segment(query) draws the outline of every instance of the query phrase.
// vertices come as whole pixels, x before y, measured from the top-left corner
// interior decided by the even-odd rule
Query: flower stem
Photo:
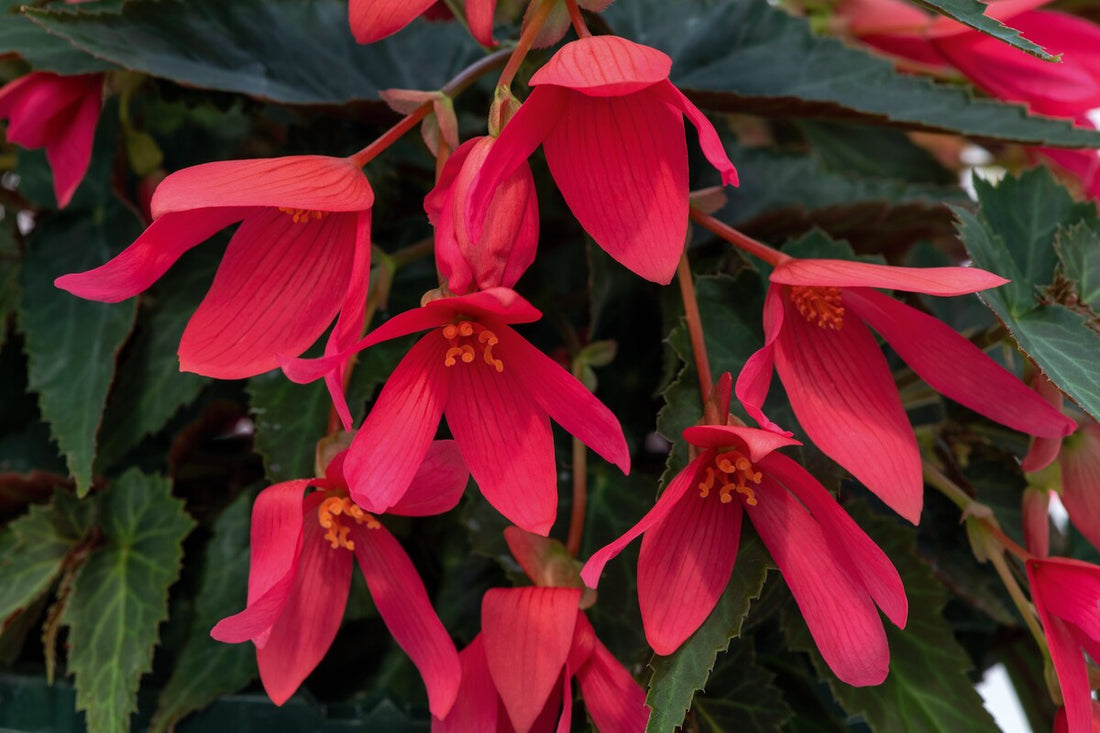
[[[691,271],[685,247],[677,268],[677,274],[683,303],[685,318],[689,333],[696,369],[698,375],[706,420],[707,424],[721,424],[725,421],[718,422],[721,416],[716,414],[716,407],[710,399],[714,383],[706,348],[703,328]]]
[[[729,242],[739,249],[763,260],[773,266],[777,266],[783,262],[792,258],[746,235],[698,209],[692,206],[689,211],[690,218],[708,230]]]
[[[569,14],[572,25],[579,38],[586,38],[592,35],[585,22],[578,6],[577,0],[565,0],[567,9]]]
[[[1029,631],[1044,654],[1049,655],[1046,639],[1037,620],[1033,606],[1024,594],[1010,568],[1005,560],[1003,552],[993,551],[988,553],[990,560],[1009,594],[1028,627]]]
[[[926,482],[948,498],[963,511],[964,516],[980,522],[988,533],[995,537],[1001,546],[1023,561],[1033,558],[1033,554],[1008,537],[999,527],[989,507],[975,500],[931,463],[926,460],[923,464],[923,475]]]
[[[587,476],[586,445],[579,439],[573,436],[572,441],[573,482],[573,497],[570,522],[566,547],[571,556],[576,557],[580,550],[587,503]]]
[[[549,16],[557,0],[542,0],[541,4],[536,10],[527,26],[523,31],[506,65],[498,82],[498,87],[506,89],[510,87],[519,68],[534,42],[546,20]]]

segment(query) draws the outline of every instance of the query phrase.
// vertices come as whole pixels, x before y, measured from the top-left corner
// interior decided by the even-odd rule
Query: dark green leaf
[[[96,72],[114,68],[113,65],[76,48],[66,40],[51,34],[25,16],[21,11],[23,0],[4,0],[0,6],[0,53],[15,53],[22,57],[38,70],[52,71],[64,74],[78,74]],[[78,12],[86,13],[91,6],[86,5],[78,10],[71,7],[59,12],[71,14]]]
[[[139,678],[151,668],[153,649],[157,642],[159,624],[167,618],[168,588],[178,577],[182,555],[182,542],[195,523],[184,511],[182,502],[171,496],[170,481],[133,470],[124,474],[99,497],[99,516],[103,542],[79,571],[62,620],[69,628],[69,668],[75,675],[78,709],[85,711],[89,732],[128,730],[130,715],[136,710]]]
[[[21,257],[13,238],[11,226],[0,226],[0,349],[4,345],[8,332],[8,325],[9,317],[16,311],[21,295],[19,289],[19,272]]]
[[[834,172],[856,174],[873,179],[904,181],[927,184],[945,184],[957,188],[957,179],[954,173],[943,166],[927,149],[916,144],[904,132],[889,128],[855,125],[847,125],[818,121],[800,121],[797,126],[812,146],[812,154],[820,160],[826,169]]]
[[[364,45],[356,43],[348,27],[347,3],[342,0],[233,0],[134,0],[125,4],[120,14],[76,14],[53,8],[29,10],[31,17],[44,28],[90,54],[126,68],[195,87],[236,92],[278,102],[297,104],[342,104],[350,101],[377,99],[380,88],[436,89],[480,55],[477,46],[459,24],[419,24],[379,43]],[[431,63],[413,63],[426,49],[431,49]]]
[[[998,20],[985,15],[986,3],[975,0],[911,0],[916,4],[949,17],[979,31],[1005,42],[1007,44],[1046,61],[1057,61],[1061,55],[1053,55],[1031,41],[1021,36],[1019,31],[1006,26]]]
[[[1085,220],[1067,230],[1060,231],[1055,241],[1055,248],[1065,277],[1072,283],[1077,299],[1096,315],[1100,315],[1100,222]]]
[[[697,696],[693,709],[694,724],[701,730],[719,733],[735,730],[755,731],[761,733],[780,730],[792,714],[779,689],[774,686],[775,675],[757,665],[752,640],[740,639],[719,657],[707,684],[712,693]]]

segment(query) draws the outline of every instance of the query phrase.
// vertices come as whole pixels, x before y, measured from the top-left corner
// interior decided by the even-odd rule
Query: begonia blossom
[[[660,51],[612,35],[581,38],[565,45],[529,80],[534,89],[502,131],[470,190],[467,220],[472,241],[479,240],[481,223],[499,185],[542,144],[551,173],[571,211],[597,244],[623,265],[645,278],[664,284],[671,280],[684,247],[688,222],[688,156],[683,124],[685,115],[697,129],[704,156],[721,174],[723,184],[737,184],[737,173],[710,121],[668,80],[672,60]]]
[[[259,494],[252,510],[251,553],[247,608],[219,622],[210,633],[216,640],[232,643],[254,641],[261,680],[270,698],[279,706],[289,699],[330,648],[342,620],[351,581],[353,556],[358,563],[377,611],[397,642],[418,668],[426,685],[432,715],[443,716],[452,708],[462,675],[456,648],[430,604],[423,582],[402,547],[377,518],[365,512],[349,499],[343,471],[345,452],[332,459],[323,478],[295,480],[273,485]],[[457,505],[468,478],[453,442],[440,440],[432,445],[404,497],[389,509],[395,515],[424,516],[442,513]],[[311,485],[319,490],[304,494]]]
[[[972,293],[1008,282],[976,267],[906,268],[840,260],[786,259],[771,273],[764,314],[765,345],[750,358],[737,380],[736,393],[751,417],[767,428],[779,430],[762,412],[774,368],[783,384],[795,416],[812,441],[899,514],[915,524],[919,519],[924,495],[920,452],[888,365],[871,330],[875,330],[920,377],[939,393],[1007,427],[1036,436],[1060,437],[1071,433],[1075,424],[1027,388],[1025,384],[944,323],[875,289],[886,288],[944,296]]]
[[[59,207],[66,207],[87,171],[91,159],[94,136],[102,105],[104,77],[100,74],[64,76],[49,72],[33,72],[17,79],[0,88],[0,119],[8,119],[7,140],[29,149],[44,148],[53,176],[54,191]]]
[[[375,42],[399,31],[436,4],[436,0],[349,0],[349,23],[356,41],[365,44]],[[495,46],[492,34],[496,0],[465,0],[466,20],[471,33],[478,42],[486,46]]]
[[[361,336],[370,264],[370,212],[374,194],[360,168],[352,160],[322,156],[293,156],[280,158],[213,162],[181,170],[166,177],[158,186],[152,200],[153,222],[131,246],[99,268],[58,278],[55,284],[77,296],[103,302],[117,302],[145,291],[187,251],[229,225],[240,223],[226,250],[211,287],[188,323],[179,346],[180,369],[229,380],[255,375],[278,367],[278,355],[297,356],[313,344],[339,313],[339,319],[328,344],[330,348],[345,347]]]

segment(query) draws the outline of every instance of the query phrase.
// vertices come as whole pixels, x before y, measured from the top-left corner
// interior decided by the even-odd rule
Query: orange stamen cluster
[[[790,298],[798,312],[808,321],[823,329],[842,330],[845,310],[842,304],[842,298],[840,289],[835,287],[790,286]]]
[[[312,220],[319,220],[328,214],[328,212],[286,207],[279,207],[279,211],[289,215],[294,223],[305,223]]]
[[[713,466],[706,468],[705,479],[698,484],[701,499],[708,497],[715,485],[719,484],[719,498],[722,503],[732,502],[734,493],[744,496],[745,503],[752,507],[757,505],[755,491],[749,484],[759,485],[763,476],[748,459],[737,450],[732,450],[715,455]]]
[[[359,525],[366,524],[369,529],[378,529],[381,525],[373,516],[363,510],[346,496],[336,496],[328,496],[318,507],[318,520],[320,525],[327,530],[323,538],[330,542],[333,549],[343,547],[349,550],[355,550],[355,542],[348,538],[351,528],[340,516],[349,517]]]
[[[504,370],[503,362],[492,354],[492,350],[499,342],[498,337],[490,330],[475,322],[462,320],[442,327],[442,336],[451,344],[445,355],[444,362],[449,368],[461,361],[467,364],[472,363],[480,350],[483,361],[494,368],[498,373]]]

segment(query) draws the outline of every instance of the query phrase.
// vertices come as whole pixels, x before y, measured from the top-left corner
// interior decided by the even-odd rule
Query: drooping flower
[[[388,320],[346,352],[315,360],[291,360],[282,365],[291,380],[305,383],[328,373],[352,352],[403,335],[431,328],[410,350],[387,381],[351,445],[345,470],[353,499],[370,512],[383,512],[402,498],[443,414],[470,471],[486,499],[512,522],[529,531],[547,535],[557,513],[557,482],[550,417],[620,469],[629,472],[630,458],[622,430],[613,414],[574,377],[530,344],[507,324],[535,322],[542,314],[511,289],[494,288],[466,295],[438,299]],[[342,391],[332,391],[334,401],[344,403]]]
[[[564,45],[531,79],[532,93],[506,125],[471,188],[467,218],[471,240],[479,240],[481,223],[497,188],[541,143],[551,172],[571,211],[597,244],[618,261],[642,277],[661,283],[670,282],[684,247],[688,220],[688,157],[683,125],[685,115],[696,128],[704,155],[721,174],[723,184],[737,184],[737,174],[709,120],[668,80],[672,60],[661,51],[612,36],[587,37]]]
[[[1092,699],[1085,653],[1095,660],[1100,658],[1100,580],[1100,567],[1079,560],[1064,558],[1033,559],[1026,561],[1026,567],[1033,602],[1038,613],[1048,645],[1052,662],[1060,685],[1070,732],[1092,730]]]
[[[944,296],[970,293],[1003,284],[1006,280],[977,268],[906,268],[840,260],[788,259],[774,269],[764,306],[765,345],[750,358],[737,380],[736,394],[753,418],[766,428],[779,430],[761,411],[775,367],[795,414],[804,431],[823,452],[845,468],[900,515],[916,524],[922,509],[923,487],[920,453],[888,365],[870,329],[874,329],[921,378],[941,394],[1005,426],[1033,435],[1059,438],[1073,431],[1073,422],[1048,405],[1021,382],[944,323],[875,290],[887,288]]]
[[[425,199],[425,208],[435,229],[435,251],[437,263],[451,294],[466,294],[472,290],[499,287],[512,288],[534,260],[539,228],[537,199],[530,167],[525,162],[513,171],[496,190],[478,240],[471,240],[467,230],[464,204],[472,183],[497,138],[485,136],[469,140],[457,148],[448,160],[434,189]]]
[[[216,640],[232,643],[254,641],[261,679],[270,698],[279,706],[291,696],[328,651],[341,623],[350,587],[353,555],[359,565],[380,617],[423,676],[433,715],[445,715],[455,701],[461,673],[457,650],[431,606],[424,585],[404,550],[378,519],[350,501],[343,473],[344,452],[331,460],[324,479],[288,481],[264,489],[253,506],[248,601],[246,609],[219,622],[210,633]],[[445,512],[457,505],[468,477],[452,441],[438,441],[431,447],[403,499],[391,508],[391,515],[424,516]],[[303,494],[311,485],[319,490]]]
[[[685,429],[683,436],[700,454],[671,481],[654,506],[632,529],[591,556],[580,575],[588,586],[595,588],[605,564],[639,535],[643,535],[638,565],[638,595],[646,638],[657,654],[670,655],[699,627],[713,609],[731,577],[739,543],[742,514],[746,512],[787,582],[820,652],[839,679],[856,686],[880,684],[889,672],[889,647],[876,605],[900,628],[906,624],[908,606],[901,580],[889,559],[806,470],[776,450],[798,442],[775,431],[729,425],[701,425]],[[728,408],[730,381],[727,373],[721,384],[723,406]]]
[[[375,42],[399,31],[436,4],[436,0],[349,0],[349,23],[356,41],[363,44]],[[467,23],[471,33],[478,42],[486,46],[495,46],[492,34],[496,0],[465,0],[465,6]]]
[[[91,157],[95,131],[101,110],[104,78],[102,74],[64,76],[49,72],[33,72],[17,79],[0,88],[0,119],[8,119],[7,139],[28,149],[45,148],[47,159],[53,173],[55,194],[59,207],[65,208],[88,169]]]
[[[108,263],[87,272],[62,276],[54,284],[82,298],[115,303],[148,289],[185,252],[231,224],[241,222],[229,244],[210,289],[186,327],[179,347],[180,369],[227,380],[252,376],[278,367],[278,355],[297,356],[307,349],[340,313],[340,317],[329,343],[331,349],[346,347],[361,335],[370,263],[370,211],[374,195],[362,171],[349,159],[320,156],[294,156],[281,158],[214,162],[185,169],[167,176],[157,188],[152,201],[153,222],[133,244]]]

